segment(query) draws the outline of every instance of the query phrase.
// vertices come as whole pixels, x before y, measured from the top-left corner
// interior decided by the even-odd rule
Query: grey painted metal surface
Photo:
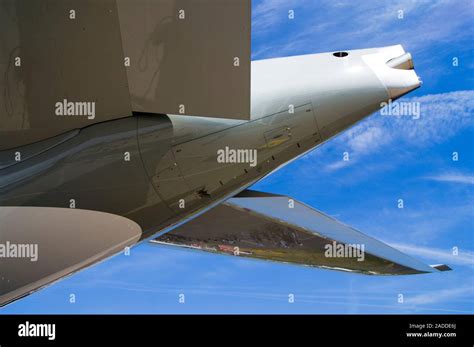
[[[60,134],[66,131],[109,120],[132,115],[126,73],[122,58],[123,54],[117,11],[115,0],[87,1],[25,1],[5,0],[0,2],[0,57],[0,87],[4,92],[0,93],[0,150],[27,144]],[[94,103],[95,110],[92,120],[85,115],[56,115],[56,103],[65,100],[72,102],[81,102]],[[71,9],[76,12],[71,20]]]
[[[2,0],[0,4],[0,115],[0,151],[37,142],[67,131],[110,120],[131,116],[133,111],[160,113],[170,113],[242,119],[249,119],[250,109],[250,1],[216,0],[200,1],[184,0],[136,1],[131,0],[69,1],[60,0],[30,1]],[[58,112],[58,103],[64,103],[66,111]],[[185,17],[180,19],[181,11],[185,12]],[[238,67],[233,63],[238,58]]]
[[[0,261],[0,304],[5,304],[21,296],[29,293],[53,281],[112,255],[137,242],[141,235],[141,229],[138,224],[126,218],[116,215],[101,212],[64,208],[36,207],[0,207],[1,230],[0,235],[0,249],[2,257]]]
[[[231,120],[217,121],[211,118],[170,116],[159,114],[136,114],[132,117],[112,120],[82,128],[73,136],[46,146],[38,142],[37,147],[28,147],[29,154],[20,162],[0,168],[0,206],[28,206],[73,208],[111,213],[123,216],[137,223],[142,231],[140,237],[142,241],[192,218],[238,193],[253,183],[285,165],[379,109],[382,102],[398,97],[418,87],[421,83],[413,70],[394,69],[386,65],[388,60],[406,54],[401,46],[351,51],[345,57],[337,57],[332,54],[325,54],[252,62],[252,102],[253,118],[246,122]],[[245,151],[247,160],[239,161],[232,160],[232,151]],[[230,154],[220,159],[222,153]]]
[[[156,225],[157,220],[162,221],[167,219],[173,214],[163,204],[156,194],[145,173],[139,151],[137,140],[137,117],[127,118],[98,124],[82,129],[79,134],[45,152],[1,170],[0,189],[0,206],[44,206],[70,208],[72,203],[75,208],[100,211],[118,214],[139,222],[144,230]]]
[[[130,58],[130,66],[126,68],[133,110],[142,112],[179,114],[236,119],[249,119],[250,111],[250,46],[251,0],[208,0],[204,1],[188,0],[171,0],[149,1],[117,0],[124,56]]]

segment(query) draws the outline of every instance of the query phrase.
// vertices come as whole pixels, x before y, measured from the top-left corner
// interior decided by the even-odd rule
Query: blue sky
[[[289,195],[431,264],[444,263],[451,265],[454,271],[436,274],[398,277],[375,277],[257,261],[146,244],[133,248],[129,256],[120,255],[68,278],[2,309],[2,313],[370,313],[474,313],[474,165],[473,120],[474,110],[473,69],[474,6],[472,1],[363,1],[266,0],[253,2],[252,58],[257,59],[341,50],[386,46],[400,43],[413,55],[417,72],[424,82],[422,87],[402,100],[420,101],[421,119],[387,117],[376,114],[321,147],[257,184],[253,189]],[[398,198],[404,199],[405,209],[397,209]],[[350,161],[341,161],[344,151],[350,152]],[[288,20],[288,10],[294,10],[296,19]],[[452,152],[459,152],[459,161],[452,161]],[[295,294],[295,303],[288,303],[289,293]],[[178,303],[179,294],[185,294],[185,304]],[[75,304],[69,303],[70,293],[76,296]],[[452,247],[458,247],[459,255],[452,255]],[[453,66],[453,57],[458,57],[459,65]],[[398,303],[398,294],[403,294],[404,302]],[[398,20],[399,10],[403,10],[404,18]]]

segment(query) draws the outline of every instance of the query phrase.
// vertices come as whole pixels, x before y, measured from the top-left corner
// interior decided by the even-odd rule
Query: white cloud
[[[390,134],[387,134],[382,127],[373,126],[369,126],[365,127],[356,127],[351,129],[347,132],[348,144],[351,150],[355,152],[362,153],[367,153],[373,151],[382,146],[390,142]]]
[[[430,46],[438,46],[440,42],[469,40],[473,32],[471,21],[472,5],[468,2],[461,2],[445,0],[410,0],[366,2],[322,0],[318,1],[296,0],[287,1],[279,0],[265,0],[254,6],[253,21],[253,34],[257,36],[266,35],[278,38],[258,48],[253,55],[258,58],[307,53],[321,52],[337,49],[350,49],[402,43],[411,50],[422,53]],[[302,19],[299,30],[283,35],[279,32],[280,25],[285,22],[288,8],[295,8],[297,15],[296,20]],[[398,19],[399,11],[403,11],[403,19]],[[423,58],[433,58],[429,53]]]
[[[390,245],[399,250],[405,252],[418,256],[430,259],[432,259],[437,262],[443,262],[448,265],[465,265],[469,266],[474,267],[474,252],[467,250],[459,249],[457,255],[453,255],[452,250],[450,249],[443,249],[428,247],[424,247],[415,245],[400,243],[389,243]]]
[[[440,174],[435,176],[431,176],[425,177],[427,179],[441,182],[456,183],[472,185],[474,185],[474,177],[473,175],[469,175],[453,173],[448,173],[444,174]]]
[[[327,171],[335,171],[357,163],[360,157],[376,150],[390,141],[390,136],[384,132],[383,128],[370,126],[366,128],[362,127],[356,127],[348,130],[345,136],[345,149],[349,154],[349,160],[343,160],[341,155],[341,159],[326,165],[324,169]],[[356,152],[356,156],[351,155]]]
[[[341,159],[342,160],[336,161],[326,165],[325,168],[326,171],[335,171],[348,166],[352,163],[354,162],[352,161],[345,161]]]
[[[445,141],[453,136],[462,129],[474,125],[474,90],[469,90],[435,94],[431,94],[419,97],[404,98],[400,101],[411,103],[420,102],[420,118],[416,119],[406,116],[395,117],[391,116],[382,116],[378,113],[373,117],[358,124],[333,140],[332,144],[341,152],[349,150],[351,158],[350,163],[354,163],[354,158],[360,159],[362,157],[386,147],[403,145],[409,148],[421,148]],[[333,163],[328,165],[326,169],[334,171],[347,165]],[[439,180],[458,179],[458,183],[463,177],[447,176],[438,176]],[[467,184],[470,177],[464,177]]]
[[[385,120],[384,125],[389,126],[396,127],[400,134],[402,139],[416,145],[424,146],[434,142],[441,142],[452,136],[462,128],[473,125],[474,123],[474,90],[467,90],[436,94],[431,94],[418,97],[406,98],[402,100],[405,102],[419,102],[421,109],[421,117],[418,119],[412,119],[408,117],[393,118],[390,120]]]
[[[262,35],[276,28],[278,24],[288,19],[288,11],[297,7],[305,6],[306,4],[311,3],[311,1],[305,0],[264,0],[257,3],[252,10],[252,33],[255,35]]]
[[[444,289],[436,291],[431,291],[427,293],[420,294],[413,297],[408,296],[405,300],[406,304],[418,305],[429,304],[444,302],[463,297],[470,296],[474,295],[474,289],[472,285],[468,286]]]

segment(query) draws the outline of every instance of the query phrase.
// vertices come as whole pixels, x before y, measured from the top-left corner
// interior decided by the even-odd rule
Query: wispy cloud
[[[262,1],[256,2],[252,10],[252,31],[254,35],[261,35],[266,33],[275,29],[278,24],[288,19],[288,11],[297,7],[307,6],[312,2],[307,0],[264,0]]]
[[[405,102],[419,102],[421,106],[421,117],[418,119],[395,118],[390,123],[398,128],[403,139],[411,142],[415,145],[419,145],[424,146],[430,143],[443,141],[452,136],[462,128],[473,125],[474,123],[474,90],[466,90],[437,94],[432,94],[404,99]]]
[[[336,171],[343,168],[347,167],[355,162],[353,161],[355,160],[349,161],[350,160],[346,161],[341,159],[342,160],[336,161],[335,161],[326,165],[324,169],[327,171]]]
[[[405,116],[381,116],[379,112],[373,117],[355,126],[333,140],[333,147],[342,152],[349,151],[351,161],[342,163],[334,162],[326,166],[326,170],[333,171],[354,163],[362,157],[379,150],[391,146],[396,148],[402,144],[412,148],[425,148],[447,140],[464,128],[474,125],[474,90],[458,91],[400,99],[404,102],[411,103],[419,103],[421,116],[417,119]],[[466,177],[459,175],[442,175],[431,178],[446,181],[450,179],[460,183],[462,179],[466,183],[472,182],[472,177]]]
[[[463,128],[474,124],[474,90],[467,90],[463,91],[459,91],[436,94],[431,94],[418,97],[413,97],[401,99],[400,102],[411,103],[420,103],[420,119],[403,116],[398,117],[390,116],[381,116],[374,119],[374,121],[367,124],[361,124],[362,129],[355,129],[356,132],[369,131],[374,132],[371,128],[376,127],[386,131],[392,140],[409,142],[411,145],[423,147],[434,143],[438,143],[446,140]],[[396,133],[396,137],[391,135]]]
[[[388,242],[392,246],[396,248],[401,251],[406,252],[418,256],[430,259],[437,262],[444,262],[448,265],[465,265],[469,266],[474,267],[474,252],[468,250],[458,249],[457,255],[454,255],[452,249],[442,249],[430,247],[425,247],[411,244],[397,243],[393,243]]]
[[[343,135],[335,140],[342,153],[341,154],[347,153],[349,160],[343,160],[344,158],[342,154],[340,159],[328,164],[323,168],[327,171],[336,171],[348,167],[357,163],[361,157],[378,150],[378,149],[391,142],[391,135],[385,131],[384,127],[367,125],[359,125],[350,129]]]
[[[474,175],[470,175],[455,173],[448,173],[444,174],[440,174],[435,176],[430,176],[424,177],[427,179],[436,181],[440,182],[455,183],[471,185],[474,185]]]
[[[349,130],[347,134],[348,144],[351,150],[355,152],[364,153],[370,152],[390,142],[391,142],[391,135],[386,133],[382,127],[370,126],[366,127],[357,127]]]
[[[306,1],[263,0],[254,6],[253,19],[253,35],[257,38],[273,38],[261,46],[253,54],[254,58],[260,58],[327,51],[338,49],[352,49],[401,43],[418,52],[426,51],[427,47],[438,45],[444,41],[460,41],[469,39],[474,31],[471,23],[473,8],[469,1],[429,0],[407,0],[372,2],[334,1],[330,0]],[[288,17],[288,9],[295,9],[295,20],[290,24]],[[285,24],[289,26],[282,36],[280,30]],[[403,10],[403,19],[398,18]],[[412,33],[424,33],[416,36]]]
[[[432,291],[414,296],[406,298],[406,304],[417,305],[421,305],[439,303],[453,300],[454,299],[466,297],[470,297],[474,295],[474,288],[471,284],[467,286],[459,287],[437,290],[439,291]]]

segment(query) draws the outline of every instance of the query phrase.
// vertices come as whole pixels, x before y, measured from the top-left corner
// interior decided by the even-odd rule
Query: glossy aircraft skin
[[[388,61],[406,54],[401,45],[384,48],[350,51],[343,58],[329,53],[255,61],[252,65],[252,108],[250,121],[231,120],[175,115],[143,114],[93,125],[33,144],[0,153],[0,206],[32,206],[69,208],[72,200],[76,209],[99,211],[125,217],[138,224],[141,230],[133,243],[150,238],[168,231],[240,192],[292,160],[313,149],[380,108],[382,102],[395,99],[420,86],[420,81],[414,70],[397,69],[387,65]],[[227,147],[233,149],[257,149],[257,165],[253,167],[246,163],[218,163],[217,152]],[[27,154],[21,162],[7,161],[18,149]]]
[[[312,149],[380,108],[381,103],[402,95],[418,87],[420,83],[414,70],[398,70],[386,66],[386,62],[405,53],[400,45],[381,49],[350,51],[347,57],[335,57],[332,53],[256,61],[252,64],[252,121],[223,120],[194,117],[138,114],[132,117],[98,124],[64,135],[29,159],[3,168],[0,183],[0,205],[5,206],[35,206],[68,207],[70,199],[74,199],[77,208],[107,212],[127,217],[140,224],[144,239],[239,192],[289,161]],[[234,149],[258,149],[258,165],[251,168],[248,163],[232,164],[217,163],[217,150],[227,147]],[[124,160],[126,151],[131,155],[129,161]],[[184,209],[179,206],[180,199],[184,199]]]

